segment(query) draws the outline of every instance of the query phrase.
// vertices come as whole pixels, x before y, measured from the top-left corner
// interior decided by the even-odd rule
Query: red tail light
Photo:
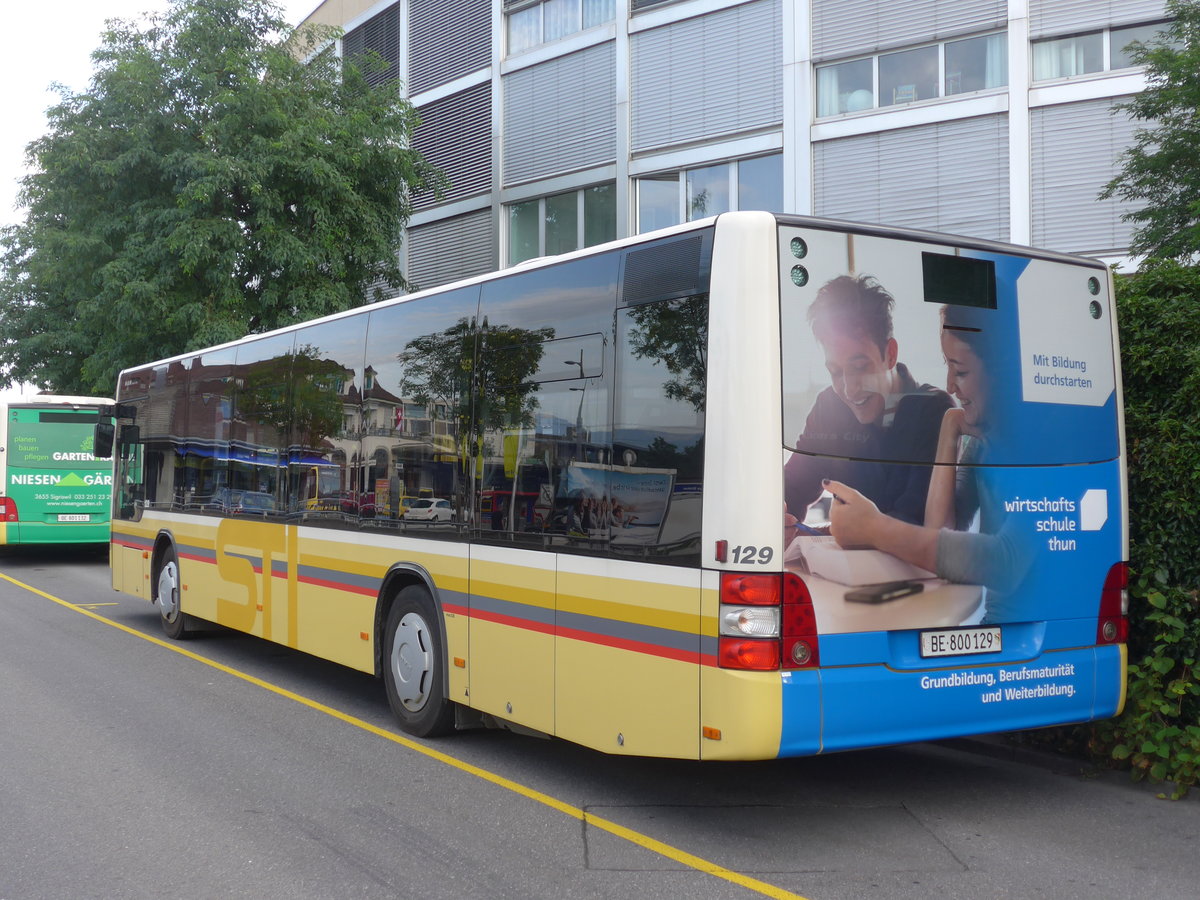
[[[1126,643],[1128,635],[1128,564],[1120,561],[1111,567],[1106,577],[1100,600],[1096,644]]]
[[[773,671],[780,669],[780,645],[778,640],[760,639],[741,639],[730,637],[721,637],[719,642],[718,665],[722,668],[762,671]]]
[[[9,522],[18,522],[18,512],[16,504],[12,499],[5,497],[0,497],[0,521]]]
[[[819,644],[816,617],[810,592],[802,579],[793,573],[784,574],[784,586],[785,590],[782,633],[783,641],[783,668],[813,668],[819,666]]]
[[[817,666],[819,662],[817,630],[811,597],[802,580],[792,573],[756,574],[724,573],[721,577],[718,665],[723,668],[763,671]]]
[[[723,573],[721,584],[721,600],[722,604],[763,606],[768,605],[781,605],[783,590],[782,580],[780,574],[755,574]]]

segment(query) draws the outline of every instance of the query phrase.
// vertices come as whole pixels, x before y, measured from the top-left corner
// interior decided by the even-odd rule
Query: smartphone
[[[844,599],[849,602],[870,603],[883,603],[903,597],[922,592],[924,588],[923,583],[911,581],[894,582],[865,586],[849,591],[844,595]]]

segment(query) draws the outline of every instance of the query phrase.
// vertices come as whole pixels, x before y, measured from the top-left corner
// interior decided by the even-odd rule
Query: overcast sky
[[[5,22],[9,39],[4,52],[0,54],[0,123],[0,225],[15,224],[24,218],[15,207],[19,179],[25,174],[25,147],[46,132],[45,110],[58,102],[59,94],[50,87],[57,82],[76,92],[86,89],[92,70],[91,53],[98,48],[106,19],[140,20],[145,12],[164,12],[170,5],[169,0],[44,0],[40,2],[5,3]],[[319,5],[320,0],[276,0],[290,24],[296,25]],[[14,391],[6,390],[0,375],[0,395],[11,395]]]
[[[59,95],[49,87],[56,81],[77,92],[87,87],[92,69],[91,53],[98,47],[106,19],[140,19],[144,12],[163,12],[170,6],[168,0],[44,0],[40,2],[5,2],[5,20],[8,43],[0,58],[0,114],[3,127],[0,131],[0,224],[14,224],[23,218],[14,208],[18,180],[25,172],[25,146],[46,132],[45,110],[56,103]],[[321,0],[277,0],[290,24],[295,25],[316,8]]]

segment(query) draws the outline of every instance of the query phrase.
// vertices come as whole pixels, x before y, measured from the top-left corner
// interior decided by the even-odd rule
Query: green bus
[[[0,545],[104,543],[109,541],[112,486],[111,461],[94,457],[93,448],[95,425],[100,421],[111,421],[112,399],[92,397],[38,395],[0,401]]]

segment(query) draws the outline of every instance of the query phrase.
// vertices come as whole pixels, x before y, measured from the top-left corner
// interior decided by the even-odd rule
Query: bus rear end
[[[736,366],[746,382],[777,380],[781,387],[727,397],[710,384],[710,459],[738,475],[742,500],[706,510],[706,550],[718,577],[716,668],[705,678],[704,717],[723,743],[707,742],[704,756],[797,755],[1093,720],[1118,714],[1125,701],[1127,515],[1118,353],[1109,273],[1093,261],[946,236],[777,216],[767,254],[764,222],[718,221],[711,328],[726,335],[713,349],[714,367]],[[760,282],[750,274],[728,283],[718,274],[729,259],[753,260],[770,255],[773,271]],[[782,473],[759,447],[781,426]],[[758,525],[783,513],[782,538],[775,540]],[[761,345],[779,340],[779,367],[763,359]],[[743,324],[767,322],[776,301],[779,327]],[[756,737],[735,747],[730,734]]]
[[[111,466],[107,460],[97,460],[93,454],[93,435],[101,410],[112,404],[104,398],[38,396],[4,405],[3,493],[0,499],[0,545],[103,543],[108,542],[112,483]]]

